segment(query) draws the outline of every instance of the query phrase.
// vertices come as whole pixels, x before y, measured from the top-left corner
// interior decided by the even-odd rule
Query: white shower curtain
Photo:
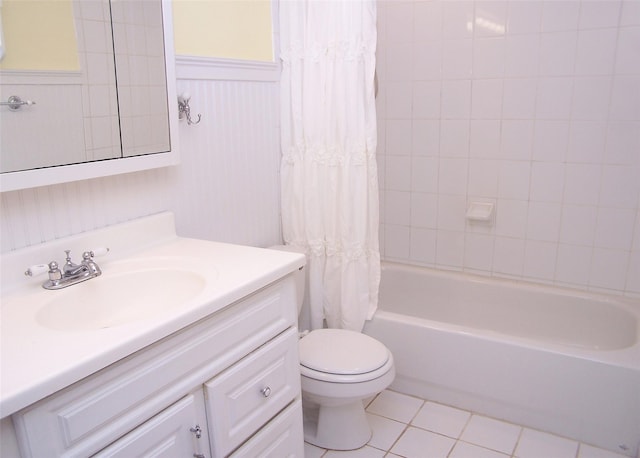
[[[374,83],[376,36],[376,0],[281,0],[280,5],[280,30],[282,69],[281,81],[282,211],[283,234],[285,242],[306,249],[309,260],[310,327],[314,329],[322,327],[324,318],[329,327],[361,331],[366,319],[370,319],[377,307],[380,266],[378,239],[378,191],[376,158],[376,124]]]

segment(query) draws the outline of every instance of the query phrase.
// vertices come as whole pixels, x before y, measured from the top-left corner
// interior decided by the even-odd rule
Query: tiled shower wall
[[[640,289],[640,1],[593,0],[585,1],[445,1],[379,1],[378,6],[378,156],[381,180],[381,248],[385,259],[468,272],[638,296]],[[464,216],[469,203],[494,202],[496,210],[493,222],[470,222]]]

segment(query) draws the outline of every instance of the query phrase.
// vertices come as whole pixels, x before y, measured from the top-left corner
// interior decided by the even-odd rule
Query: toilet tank
[[[304,301],[306,287],[307,273],[306,275],[307,270],[306,266],[298,270],[293,273],[296,283],[297,302],[298,310],[298,315],[301,312]],[[296,253],[305,254],[305,250],[302,248],[289,245],[277,245],[268,248],[276,250],[294,252]]]

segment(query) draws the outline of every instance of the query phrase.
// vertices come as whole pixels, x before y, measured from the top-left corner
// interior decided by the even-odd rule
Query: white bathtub
[[[635,457],[640,443],[640,301],[591,294],[562,289],[441,271],[392,263],[383,263],[379,308],[372,320],[366,324],[364,332],[382,341],[395,355],[397,374],[392,389],[568,437]]]

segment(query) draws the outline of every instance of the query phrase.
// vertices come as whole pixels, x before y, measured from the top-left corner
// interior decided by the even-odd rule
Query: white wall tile
[[[442,83],[441,108],[440,115],[442,119],[470,119],[471,94],[471,80],[449,80]]]
[[[550,163],[534,163],[532,164],[530,188],[530,200],[541,202],[561,202],[564,185],[564,164]]]
[[[470,145],[469,156],[477,158],[496,158],[500,157],[501,128],[501,124],[499,120],[471,120],[470,125]]]
[[[579,17],[580,2],[576,0],[545,0],[543,4],[541,28],[542,32],[547,32],[571,30],[577,29]]]
[[[503,84],[502,80],[496,79],[474,79],[472,85],[472,119],[500,119],[502,110]]]
[[[632,244],[634,223],[636,213],[633,209],[615,208],[605,208],[598,209],[597,222],[594,245],[599,248],[623,250],[627,249]]]
[[[449,231],[463,231],[465,227],[466,198],[463,196],[445,195],[441,194],[438,197],[438,212],[437,221],[438,229]]]
[[[410,43],[400,43],[396,44],[389,44],[386,56],[386,80],[390,82],[393,81],[405,81],[413,79],[414,63],[414,58],[413,45]]]
[[[529,196],[529,187],[531,172],[531,163],[523,161],[506,161],[501,161],[499,168],[498,189],[498,198],[511,199],[526,201]]]
[[[442,2],[415,2],[413,11],[414,27],[413,25],[414,37],[414,43],[428,42],[442,38],[442,28],[443,24],[442,17]]]
[[[582,164],[567,164],[565,170],[565,184],[563,202],[569,204],[576,204],[597,206],[598,202],[602,169],[600,165]]]
[[[558,254],[555,277],[556,281],[562,284],[579,285],[583,285],[588,284],[590,273],[590,268],[592,261],[592,249],[589,247],[565,244],[561,243],[558,247]]]
[[[466,187],[467,185],[468,164],[466,159],[444,157],[440,159],[439,169],[438,192],[442,194],[459,195],[466,195],[467,191]]]
[[[412,125],[412,141],[411,150],[413,155],[437,156],[439,154],[440,140],[440,120],[426,120],[414,119]]]
[[[555,273],[557,253],[557,244],[550,242],[527,240],[525,247],[525,255],[523,272],[525,276],[533,278],[551,281],[554,277]]]
[[[501,236],[523,239],[525,238],[527,223],[528,202],[519,200],[498,199],[496,215],[496,226],[495,231],[496,235]]]
[[[540,40],[538,34],[529,34],[527,35],[521,35],[507,36],[505,47],[505,77],[530,77],[538,74],[540,46]],[[521,3],[525,4],[534,2],[511,2],[511,5],[518,5]]]
[[[411,119],[412,113],[412,87],[403,82],[396,82],[387,82],[386,87],[387,96],[386,101],[386,115],[387,119]]]
[[[385,222],[388,228],[391,225],[410,226],[411,210],[411,194],[408,192],[388,190],[384,193],[385,197]]]
[[[615,55],[615,74],[636,74],[640,73],[640,48],[638,44],[640,41],[640,27],[620,28],[618,35],[617,49]]]
[[[492,267],[493,261],[494,237],[490,235],[467,233],[465,237],[464,268],[469,269],[485,271],[490,272]]]
[[[534,161],[545,162],[564,162],[567,152],[569,137],[569,121],[551,121],[539,120],[535,122],[532,157]]]
[[[597,222],[597,208],[589,206],[581,206],[565,205],[563,209],[560,235],[559,242],[577,245],[588,246],[592,246],[594,241]]]
[[[413,75],[417,81],[428,80],[436,80],[440,78],[442,74],[443,62],[443,45],[441,41],[434,41],[430,40],[425,42],[418,42],[413,45]]]
[[[442,29],[444,38],[470,38],[473,32],[474,10],[474,2],[470,1],[459,1],[455,2],[442,2],[443,24]]]
[[[410,259],[419,263],[431,265],[435,264],[436,258],[437,235],[437,231],[433,229],[424,229],[416,227],[411,227]]]
[[[397,259],[408,259],[410,254],[410,228],[407,226],[397,226],[399,225],[385,224],[385,256]]]
[[[608,75],[613,72],[614,64],[616,57],[616,46],[618,35],[618,31],[614,28],[606,29],[584,30],[579,32],[578,37],[576,62],[575,73],[578,75]],[[597,2],[583,2],[584,5]]]
[[[531,154],[533,141],[533,120],[511,120],[503,119],[502,126],[500,156],[506,160],[514,160],[527,161],[531,158]]]
[[[412,124],[411,120],[386,120],[386,142],[385,151],[386,155],[410,155],[412,150]]]
[[[442,83],[439,81],[415,81],[413,84],[413,98],[412,102],[413,106],[413,119],[440,119],[440,112]]]
[[[438,206],[438,194],[421,193],[415,192],[411,194],[411,224],[412,228],[437,228]]]
[[[437,193],[438,189],[439,175],[439,158],[431,156],[423,156],[415,157],[415,156],[411,158],[410,169],[410,175],[406,182],[411,183],[410,190],[416,192]]]
[[[621,11],[620,26],[640,25],[640,3],[635,0],[623,0],[622,2]]]
[[[521,1],[508,3],[507,26],[507,34],[534,34],[540,31],[541,16],[543,3],[538,0],[525,0]]]
[[[412,174],[411,159],[409,156],[394,156],[390,155],[386,157],[385,166],[385,188],[389,190],[406,191],[411,190],[411,178]]]
[[[530,78],[521,78],[517,79],[505,79],[503,89],[503,98],[502,117],[505,119],[530,119],[534,118],[537,80]]]
[[[500,168],[498,160],[484,159],[472,159],[469,161],[468,192],[470,195],[488,198],[495,198],[498,194],[498,180]]]
[[[573,74],[574,70],[576,56],[577,32],[566,32],[546,33],[541,35],[540,42],[540,59],[539,74],[545,76],[563,76]]]
[[[443,157],[467,157],[469,149],[469,120],[442,120],[440,124],[440,155]]]
[[[606,127],[604,123],[598,122],[587,122],[577,121],[571,124],[569,143],[567,153],[567,162],[598,164],[602,163],[604,155],[606,132]]]
[[[503,237],[496,237],[494,247],[493,271],[502,274],[518,276],[522,274],[524,262],[525,241],[522,239]]]
[[[442,266],[450,268],[462,268],[464,260],[464,240],[465,236],[464,232],[459,232],[439,230],[437,234],[436,255],[436,264]]]
[[[572,107],[571,114],[574,120],[595,120],[602,121],[606,120],[610,103],[611,85],[611,77],[580,77],[575,79],[574,84]]]
[[[614,290],[623,290],[626,282],[625,274],[627,270],[629,258],[629,252],[624,251],[595,248],[593,251],[589,285],[596,287]]]
[[[613,87],[611,97],[609,117],[613,120],[618,121],[637,121],[640,117],[640,76],[614,76]]]
[[[493,1],[476,2],[475,7],[474,32],[474,37],[486,37],[501,36],[505,34],[507,22],[507,9],[508,1],[493,0]]]
[[[541,78],[538,82],[536,100],[536,119],[568,119],[571,113],[571,107],[573,88],[573,80],[569,78]]]
[[[608,124],[604,157],[604,163],[610,165],[632,165],[640,162],[640,158],[638,154],[640,150],[640,123],[628,122],[613,122]]]
[[[621,0],[592,0],[590,1],[582,1],[580,5],[579,26],[580,29],[611,27],[617,26],[620,14]]]
[[[497,37],[493,38],[478,38],[473,41],[473,69],[472,71],[474,78],[490,78],[503,76],[505,65],[505,39],[502,37]]]
[[[443,78],[450,78],[454,79],[459,78],[465,79],[471,77],[473,65],[473,41],[468,38],[463,39],[445,39],[442,43],[442,74]],[[449,5],[454,2],[449,3],[444,4]]]
[[[540,241],[554,242],[558,240],[560,231],[562,208],[561,203],[537,202],[529,202],[527,218],[527,239],[531,240]]]

